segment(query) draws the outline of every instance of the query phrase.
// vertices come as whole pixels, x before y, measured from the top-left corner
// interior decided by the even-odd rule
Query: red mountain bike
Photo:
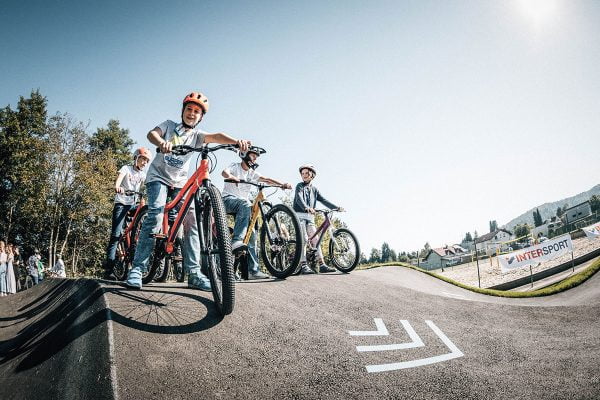
[[[130,209],[126,215],[124,224],[125,228],[118,242],[116,251],[115,262],[113,266],[113,273],[118,280],[123,280],[125,279],[133,261],[133,258],[141,224],[140,219],[143,211],[147,213],[147,207],[142,197],[142,193],[128,190],[123,193],[128,196],[136,195],[135,202],[136,206]]]
[[[233,310],[235,299],[235,284],[231,246],[231,241],[227,224],[225,211],[220,192],[210,181],[210,173],[215,168],[209,164],[209,154],[221,149],[236,150],[238,145],[227,144],[210,147],[205,144],[197,148],[183,145],[173,146],[172,153],[178,155],[182,155],[192,152],[199,152],[201,157],[200,165],[172,201],[165,205],[162,225],[159,233],[155,234],[156,242],[147,277],[143,282],[147,283],[153,278],[163,259],[174,252],[178,233],[193,201],[195,209],[195,217],[199,232],[200,251],[202,268],[206,271],[211,283],[213,295],[217,308],[222,315],[230,314]],[[181,206],[174,221],[169,223],[168,212],[177,207],[181,201]],[[143,209],[138,220],[141,228],[141,222],[147,213],[147,209]]]

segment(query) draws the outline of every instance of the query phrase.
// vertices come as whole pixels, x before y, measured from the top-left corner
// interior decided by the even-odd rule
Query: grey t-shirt
[[[176,188],[182,188],[187,180],[192,157],[195,156],[193,152],[183,155],[175,155],[172,153],[167,154],[159,153],[151,163],[147,173],[146,183],[157,181]],[[195,147],[199,147],[204,141],[205,132],[198,129],[185,130],[182,124],[177,124],[170,119],[158,125],[163,134],[163,138],[175,145],[187,145]]]

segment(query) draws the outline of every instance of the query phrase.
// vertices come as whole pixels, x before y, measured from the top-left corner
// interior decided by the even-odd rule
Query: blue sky
[[[349,210],[340,216],[357,235],[366,254],[386,240],[395,250],[417,250],[427,241],[435,247],[460,241],[467,231],[486,233],[491,218],[502,224],[532,207],[579,193],[599,183],[600,165],[596,160],[600,134],[600,2],[555,0],[471,1],[315,1],[130,2],[8,1],[0,9],[3,61],[0,65],[0,106],[13,105],[37,87],[48,98],[50,112],[67,112],[88,123],[91,132],[116,117],[138,143],[146,145],[146,132],[165,119],[179,119],[181,99],[191,90],[202,90],[211,101],[211,108],[201,125],[206,130],[249,139],[268,150],[259,169],[264,175],[294,183],[299,182],[298,166],[309,161],[319,168],[315,184],[329,200]],[[234,160],[233,154],[219,155],[219,169]]]

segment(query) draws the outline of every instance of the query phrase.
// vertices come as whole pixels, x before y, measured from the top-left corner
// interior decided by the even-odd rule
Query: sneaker
[[[210,292],[212,290],[210,280],[204,275],[200,271],[194,272],[196,271],[190,271],[188,278],[188,288],[196,289],[198,290]]]
[[[141,289],[142,287],[142,272],[140,268],[135,267],[130,270],[126,282],[125,280],[125,285],[130,288],[137,289]]]
[[[328,273],[337,271],[333,268],[323,263],[323,264],[320,265],[319,270],[320,273]]]
[[[254,273],[250,272],[248,275],[248,280],[255,280],[264,279],[268,279],[270,276],[266,274],[259,270]]]
[[[303,274],[315,274],[315,273],[307,264],[303,264],[305,265],[302,265],[300,273]]]

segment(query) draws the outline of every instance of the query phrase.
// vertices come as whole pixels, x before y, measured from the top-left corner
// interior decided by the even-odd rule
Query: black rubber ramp
[[[96,281],[83,279],[74,280],[62,279],[48,279],[31,289],[0,299],[0,399],[114,399],[110,376],[111,369],[107,328],[107,310],[100,285]]]

